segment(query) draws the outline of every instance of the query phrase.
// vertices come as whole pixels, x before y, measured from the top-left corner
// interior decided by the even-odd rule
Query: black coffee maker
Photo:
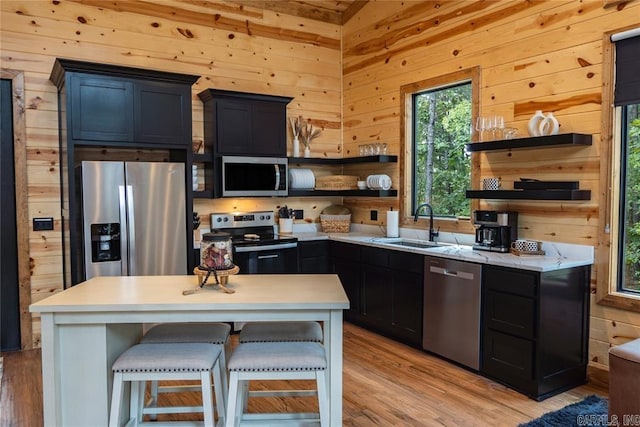
[[[473,214],[473,222],[476,229],[476,234],[475,243],[472,249],[505,253],[510,251],[511,242],[517,240],[517,212],[505,211],[475,210]]]

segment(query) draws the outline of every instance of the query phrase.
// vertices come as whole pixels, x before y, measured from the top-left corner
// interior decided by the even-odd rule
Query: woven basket
[[[322,231],[326,233],[348,233],[350,228],[351,214],[341,215],[329,215],[321,214],[320,219]]]
[[[357,189],[358,176],[342,175],[332,175],[328,176],[316,177],[315,182],[315,189],[320,190],[346,190]]]

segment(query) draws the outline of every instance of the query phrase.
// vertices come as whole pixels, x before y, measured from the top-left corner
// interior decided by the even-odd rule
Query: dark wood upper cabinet
[[[286,106],[293,98],[257,94],[208,89],[198,94],[204,105],[204,128],[205,146],[211,149],[215,157],[226,155],[266,156],[281,157],[286,157],[287,137],[287,127]]]
[[[70,99],[71,113],[69,117],[71,126],[71,139],[76,140],[101,141],[133,141],[134,137],[133,119],[134,115],[133,106],[133,85],[131,81],[101,77],[95,77],[84,74],[74,74],[69,77],[70,88],[67,95]]]
[[[134,89],[134,140],[149,143],[187,145],[190,149],[192,144],[191,127],[192,123],[191,104],[191,86],[182,84],[178,85],[165,82],[136,82]]]
[[[192,140],[191,87],[197,80],[199,76],[187,75],[62,59],[56,59],[50,78],[56,85],[60,93],[64,95],[65,105],[61,105],[61,111],[70,111],[64,118],[66,122],[62,125],[70,131],[67,143],[87,145],[98,144],[102,145],[131,146],[138,148],[158,148],[162,145],[174,147],[191,147]]]

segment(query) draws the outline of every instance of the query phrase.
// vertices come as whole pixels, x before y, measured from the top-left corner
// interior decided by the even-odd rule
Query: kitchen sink
[[[401,246],[417,248],[428,249],[445,246],[451,246],[451,243],[435,242],[430,241],[426,240],[422,240],[402,238],[374,238],[371,242],[382,244],[386,244],[396,246]]]

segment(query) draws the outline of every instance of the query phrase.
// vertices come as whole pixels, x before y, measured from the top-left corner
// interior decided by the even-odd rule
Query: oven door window
[[[240,268],[240,274],[277,274],[298,273],[298,256],[297,247],[280,249],[272,249],[262,250],[258,247],[252,247],[252,250],[239,252],[234,253],[234,263]]]

